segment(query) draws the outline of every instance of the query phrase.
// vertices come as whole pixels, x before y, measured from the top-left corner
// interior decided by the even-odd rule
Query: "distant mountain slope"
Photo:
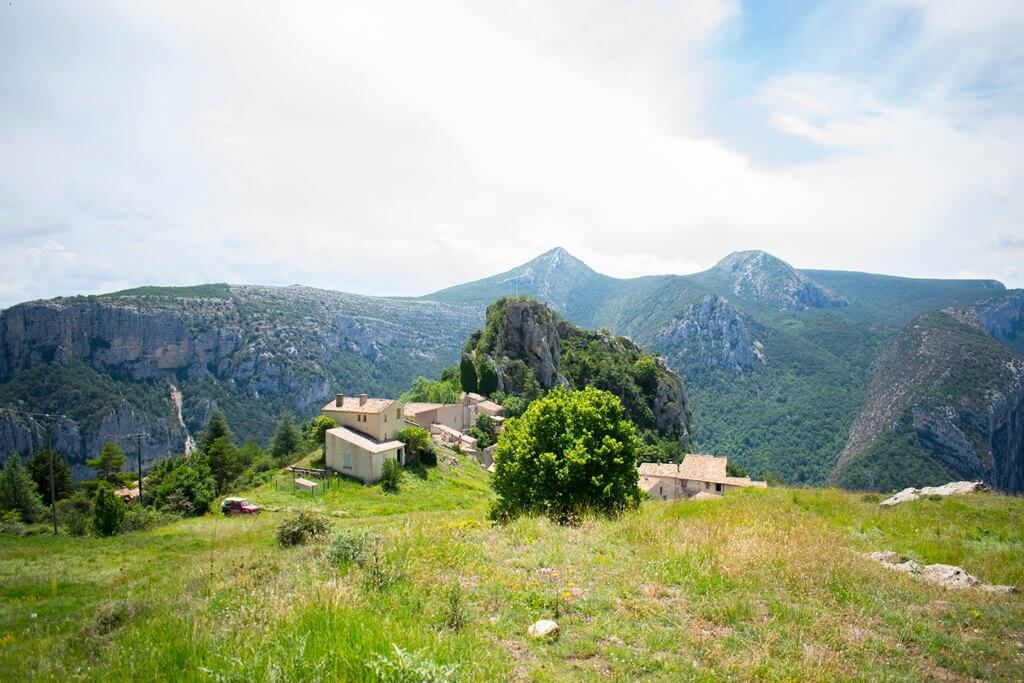
[[[550,304],[575,324],[627,335],[646,348],[664,355],[672,368],[685,376],[695,439],[700,449],[728,454],[758,477],[772,472],[791,482],[820,483],[827,481],[867,395],[871,361],[909,320],[926,311],[964,304],[970,305],[1002,295],[1005,287],[993,280],[925,280],[858,273],[796,269],[772,255],[756,251],[731,253],[708,271],[685,276],[666,275],[626,279],[604,277],[557,249],[503,275],[444,290],[439,297],[450,303],[469,303],[507,294],[508,278],[516,273],[545,274],[535,281],[545,283],[527,293]],[[1022,327],[1018,307],[1001,303],[1007,334],[1020,343]]]
[[[213,404],[223,409],[240,437],[267,440],[278,414],[287,409],[304,416],[335,391],[399,394],[416,374],[435,374],[458,358],[460,341],[480,324],[480,309],[413,300],[367,297],[303,287],[204,285],[185,288],[141,288],[98,297],[78,297],[20,304],[0,314],[0,405],[62,413],[72,417],[58,430],[61,447],[77,465],[96,452],[106,438],[88,436],[101,433],[116,436],[144,430],[156,435],[146,443],[147,460],[181,450],[186,429],[193,433],[203,425]],[[39,446],[43,437],[38,427],[0,411],[0,448],[3,455],[13,448],[24,453]],[[172,385],[182,390],[182,426],[170,394]],[[85,396],[70,387],[90,385],[107,387],[104,391]],[[42,386],[52,387],[52,396],[36,389]]]
[[[848,442],[839,457],[832,479],[845,487],[893,489],[911,485],[936,484],[955,479],[984,479],[1000,489],[1015,492],[1024,490],[1024,358],[990,336],[973,307],[954,307],[921,315],[900,332],[873,363],[868,398],[852,428]]]

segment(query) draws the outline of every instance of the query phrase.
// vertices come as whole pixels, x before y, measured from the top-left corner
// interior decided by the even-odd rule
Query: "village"
[[[326,431],[324,449],[326,470],[370,484],[381,481],[385,461],[391,459],[404,467],[407,458],[405,444],[396,438],[400,428],[411,425],[427,430],[435,443],[473,457],[484,468],[493,473],[496,443],[478,449],[478,439],[466,432],[477,425],[479,416],[486,415],[494,426],[495,437],[500,436],[505,418],[503,407],[476,392],[462,392],[458,404],[405,402],[395,399],[369,397],[366,393],[353,396],[338,394],[320,412],[338,425]],[[768,483],[743,476],[728,476],[728,457],[687,453],[681,463],[642,462],[638,464],[639,486],[650,498],[662,501],[717,498],[732,490],[749,487],[766,488]],[[300,484],[309,488],[308,479]]]

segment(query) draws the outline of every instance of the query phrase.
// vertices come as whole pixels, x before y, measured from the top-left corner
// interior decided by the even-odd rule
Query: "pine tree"
[[[199,450],[206,451],[210,448],[214,441],[220,438],[225,438],[230,444],[234,445],[235,439],[225,416],[219,409],[214,409],[211,414],[206,426],[198,436],[196,445]]]
[[[25,523],[32,523],[41,518],[45,511],[43,503],[31,476],[22,464],[19,455],[16,451],[12,451],[8,456],[0,475],[0,510],[18,512]]]
[[[66,459],[61,455],[44,450],[37,450],[27,462],[26,466],[44,502],[48,503],[50,499],[50,466],[51,454],[53,461],[53,475],[55,494],[55,500],[62,500],[72,495],[74,488],[72,471]]]
[[[476,392],[478,388],[478,383],[476,370],[472,361],[469,356],[464,354],[461,359],[459,368],[460,372],[460,381],[463,392]]]
[[[94,531],[98,536],[105,537],[116,535],[122,531],[126,509],[124,502],[118,498],[108,486],[100,486],[97,491],[93,507],[92,526]]]
[[[290,412],[285,412],[280,418],[270,446],[270,453],[274,458],[282,459],[300,451],[302,447],[302,436]]]
[[[127,459],[121,447],[113,441],[108,441],[104,446],[100,454],[96,458],[86,459],[86,465],[96,471],[96,480],[119,486],[122,484],[120,473]]]

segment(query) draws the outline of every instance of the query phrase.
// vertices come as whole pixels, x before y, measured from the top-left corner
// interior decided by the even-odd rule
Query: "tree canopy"
[[[461,389],[466,392],[476,392],[478,388],[478,380],[476,370],[472,359],[467,355],[462,355],[459,366]]]
[[[96,471],[96,481],[102,481],[117,486],[121,486],[123,482],[120,474],[122,468],[127,460],[126,456],[121,448],[116,442],[108,441],[104,446],[97,457],[86,460],[86,465]]]
[[[22,465],[19,454],[13,450],[8,456],[0,475],[0,511],[12,511],[18,513],[23,521],[27,523],[33,523],[41,518],[45,510],[35,484],[26,468]]]
[[[589,387],[578,392],[558,388],[530,404],[521,418],[507,420],[494,458],[495,471],[492,484],[498,496],[491,516],[504,521],[523,514],[545,514],[564,522],[586,510],[614,513],[637,504],[641,498],[636,467],[637,455],[641,442],[635,427],[625,416],[621,401],[611,393]]]
[[[25,464],[44,502],[50,502],[50,461],[52,457],[55,500],[61,500],[72,495],[74,488],[73,474],[67,459],[61,455],[45,450],[37,450]]]
[[[298,452],[302,450],[303,444],[302,436],[290,412],[285,412],[280,416],[270,447],[270,454],[274,457],[280,459]]]
[[[234,436],[225,416],[219,409],[214,409],[211,413],[210,417],[205,427],[198,436],[196,445],[198,449],[206,452],[217,438],[225,438],[229,444],[234,444]]]

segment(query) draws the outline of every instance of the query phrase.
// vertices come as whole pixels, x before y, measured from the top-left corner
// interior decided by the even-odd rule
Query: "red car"
[[[221,507],[223,514],[228,515],[242,514],[257,515],[261,512],[262,508],[259,506],[251,503],[248,499],[235,497],[228,497],[223,500]]]

